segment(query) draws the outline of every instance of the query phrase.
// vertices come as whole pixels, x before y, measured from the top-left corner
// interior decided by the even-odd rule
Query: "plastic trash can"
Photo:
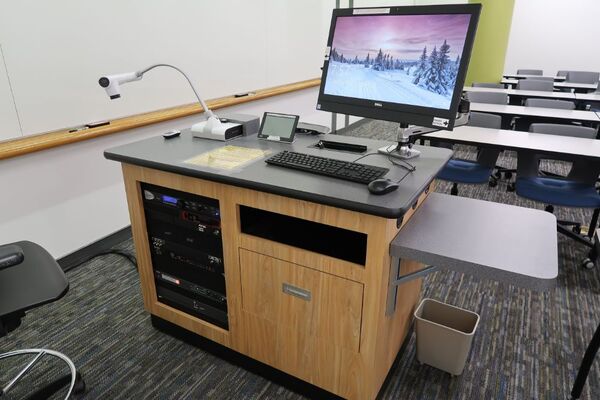
[[[479,320],[479,314],[438,301],[428,298],[424,298],[414,314],[416,321],[417,357],[419,362],[432,366],[456,376],[462,374]]]

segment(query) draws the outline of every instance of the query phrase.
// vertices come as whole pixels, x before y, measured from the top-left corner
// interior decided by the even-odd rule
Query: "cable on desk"
[[[413,172],[416,170],[416,166],[404,160],[400,159],[398,160],[405,164],[401,164],[394,162],[394,157],[391,157],[391,153],[389,150],[387,156],[389,162],[394,165],[408,170],[409,172]],[[361,156],[358,158],[352,161],[354,163],[368,156],[375,155],[383,155],[382,153],[376,152],[372,152]]]

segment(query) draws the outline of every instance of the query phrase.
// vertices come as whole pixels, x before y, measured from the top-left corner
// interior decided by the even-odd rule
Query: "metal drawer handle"
[[[311,300],[311,292],[307,290],[291,285],[287,283],[283,283],[282,287],[282,291],[287,294],[300,298],[304,300],[309,301]]]

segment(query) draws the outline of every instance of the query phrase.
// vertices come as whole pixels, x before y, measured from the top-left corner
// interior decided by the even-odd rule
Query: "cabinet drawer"
[[[240,248],[240,258],[242,297],[242,307],[245,312],[264,320],[273,331],[269,333],[272,337],[271,345],[276,347],[273,351],[319,352],[321,346],[343,348],[355,352],[359,351],[363,288],[362,284]],[[293,348],[300,346],[305,348]]]

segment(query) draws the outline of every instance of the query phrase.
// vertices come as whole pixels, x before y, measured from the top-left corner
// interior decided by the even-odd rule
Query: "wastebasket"
[[[479,320],[479,314],[438,301],[426,297],[420,304],[414,314],[416,321],[417,355],[418,361],[442,370],[454,375],[462,374],[470,349],[473,337],[477,328]]]

